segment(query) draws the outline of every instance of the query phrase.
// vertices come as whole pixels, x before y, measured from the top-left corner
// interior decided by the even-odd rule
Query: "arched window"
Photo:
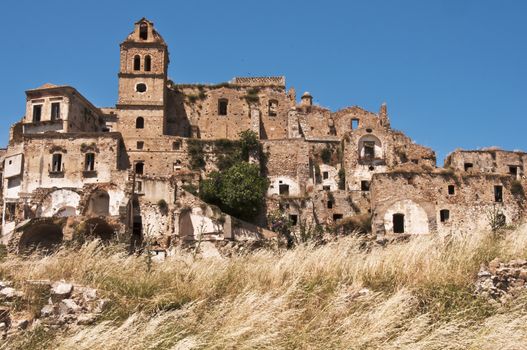
[[[144,127],[144,118],[142,117],[138,117],[136,120],[136,128],[139,129],[143,129]]]
[[[139,33],[139,35],[140,39],[145,40],[149,39],[148,38],[148,25],[144,22],[140,24]]]
[[[270,100],[269,103],[268,108],[268,112],[269,116],[276,116],[278,111],[278,101],[276,100]]]
[[[219,99],[218,102],[218,115],[222,116],[226,116],[228,112],[228,100],[226,99]]]
[[[139,55],[135,55],[134,58],[133,68],[135,71],[139,71],[140,69],[140,57]]]
[[[382,144],[378,138],[373,135],[364,135],[359,141],[358,147],[359,149],[359,159],[364,160],[368,160],[368,161],[376,159],[383,159],[384,157],[383,153]]]
[[[147,55],[146,57],[145,55],[144,64],[144,71],[151,71],[151,56]]]

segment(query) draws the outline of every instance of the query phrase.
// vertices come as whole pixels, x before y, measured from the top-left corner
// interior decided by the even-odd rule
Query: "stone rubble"
[[[513,260],[507,263],[503,263],[498,259],[494,259],[489,263],[488,267],[482,266],[478,274],[475,292],[478,295],[503,303],[525,290],[527,286],[527,261],[522,259]]]
[[[56,282],[27,280],[25,292],[12,287],[12,283],[8,281],[0,281],[0,323],[0,337],[5,338],[22,331],[32,329],[39,325],[51,328],[56,328],[61,326],[86,325],[93,324],[101,313],[107,308],[109,301],[105,299],[98,299],[98,294],[96,289],[60,281]],[[38,288],[39,293],[48,294],[47,304],[43,305],[37,315],[31,316],[26,313],[15,311],[15,302],[23,300],[31,288]]]

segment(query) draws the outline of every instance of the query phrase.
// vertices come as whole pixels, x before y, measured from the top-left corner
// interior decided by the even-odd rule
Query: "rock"
[[[3,299],[11,300],[17,298],[23,297],[24,294],[22,292],[15,289],[11,287],[7,287],[0,290],[0,297],[5,298]]]
[[[56,302],[70,297],[73,290],[73,285],[68,283],[60,282],[56,282],[52,285],[51,296],[53,301]]]
[[[92,288],[85,288],[82,294],[84,299],[87,301],[92,301],[96,299],[97,299],[97,290]]]
[[[78,316],[77,320],[77,324],[80,325],[90,325],[94,323],[96,319],[96,315],[90,313],[88,314],[82,314]]]
[[[11,286],[11,282],[7,281],[2,281],[4,280],[0,281],[0,289],[1,289]]]
[[[521,269],[518,278],[523,280],[526,281],[527,281],[527,270]]]
[[[106,309],[110,304],[110,300],[106,299],[102,299],[100,300],[99,300],[98,304],[95,310],[96,313],[100,313],[106,310]]]
[[[489,271],[493,274],[495,274],[497,269],[500,265],[500,260],[497,258],[493,260],[489,263]]]
[[[22,320],[18,320],[14,323],[14,327],[15,327],[20,330],[25,330],[28,326],[30,322],[28,319],[20,319]]]
[[[509,262],[509,266],[516,267],[514,268],[519,268],[523,267],[527,265],[527,261],[522,259],[517,259]]]
[[[70,299],[63,299],[59,304],[59,313],[62,315],[70,314],[74,314],[78,312],[80,312],[81,309],[74,300]]]
[[[48,305],[50,304],[46,305],[41,309],[40,314],[41,317],[48,317],[52,316],[55,312],[55,309],[53,305]]]
[[[492,276],[492,275],[489,271],[485,270],[480,270],[478,273],[477,277],[480,278],[487,278]]]
[[[4,322],[0,322],[0,331],[2,331],[2,332],[6,330],[7,330],[8,327],[6,323]]]

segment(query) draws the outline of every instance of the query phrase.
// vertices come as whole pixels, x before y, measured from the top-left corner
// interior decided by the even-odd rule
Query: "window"
[[[404,214],[396,213],[398,214],[393,214],[393,232],[396,233],[404,233]]]
[[[495,186],[494,187],[494,194],[495,202],[503,202],[503,188],[501,185],[497,185]]]
[[[147,55],[146,57],[145,55],[144,64],[144,71],[151,71],[151,56]]]
[[[33,122],[39,122],[41,121],[42,105],[33,105]]]
[[[358,128],[359,124],[359,120],[357,119],[352,119],[351,122],[351,129],[353,130]]]
[[[6,211],[5,212],[5,220],[9,222],[15,220],[16,208],[16,203],[14,202],[8,202],[5,207]]]
[[[375,142],[373,141],[364,141],[364,156],[365,158],[369,158],[371,159],[375,157]]]
[[[473,169],[473,164],[471,163],[464,163],[464,169],[465,171],[469,171]]]
[[[333,220],[334,222],[338,222],[338,221],[342,220],[343,216],[343,214],[333,214]]]
[[[179,150],[181,147],[181,143],[180,141],[176,141],[172,143],[172,150]]]
[[[454,195],[455,193],[455,186],[453,185],[449,185],[448,188],[448,194],[450,195]]]
[[[58,102],[51,104],[51,120],[59,120],[60,118],[60,103]]]
[[[173,163],[173,170],[176,171],[181,170],[181,161],[179,160],[175,160],[177,161]]]
[[[140,39],[145,40],[149,39],[148,38],[148,27],[147,23],[144,23],[144,22],[140,24],[139,33],[139,35]]]
[[[226,116],[228,112],[228,100],[226,99],[222,99],[218,100],[218,114],[222,116]]]
[[[139,71],[140,69],[140,57],[139,55],[135,55],[134,58],[133,64],[133,68],[135,71]]]
[[[279,194],[281,195],[285,195],[285,196],[289,195],[289,185],[285,184],[280,184],[279,187]]]
[[[369,191],[370,189],[370,185],[369,181],[364,180],[362,181],[361,182],[361,191]]]
[[[325,171],[321,174],[323,174],[323,179],[328,179],[329,177],[329,172]]]
[[[328,209],[332,209],[333,207],[333,201],[329,200],[328,202],[327,200],[327,207]]]
[[[330,191],[330,186],[324,186],[322,187],[324,191]]]
[[[137,141],[136,147],[138,150],[142,150],[144,146],[144,142],[142,141]]]
[[[58,154],[53,154],[52,159],[52,172],[61,172],[63,168],[62,163],[62,154],[56,153]]]
[[[86,153],[85,156],[85,171],[94,171],[95,161],[95,154],[93,153]]]
[[[142,181],[136,181],[135,184],[135,191],[138,193],[142,193],[143,191],[143,185]]]
[[[136,92],[142,93],[146,91],[147,89],[146,84],[142,83],[140,83],[136,85]]]
[[[447,222],[449,219],[449,210],[445,209],[441,209],[443,210],[440,210],[440,221],[443,222]]]
[[[143,129],[144,127],[144,118],[142,117],[138,117],[136,120],[136,128],[139,129]]]
[[[296,226],[298,222],[298,215],[292,214],[290,216],[289,214],[289,219],[291,222],[292,226]]]
[[[509,171],[510,175],[517,176],[518,174],[518,166],[509,166]]]
[[[268,111],[269,116],[275,116],[277,115],[278,105],[278,101],[274,100],[270,100],[269,102]]]
[[[143,174],[144,170],[144,163],[142,162],[137,162],[135,165],[135,173],[140,175]]]

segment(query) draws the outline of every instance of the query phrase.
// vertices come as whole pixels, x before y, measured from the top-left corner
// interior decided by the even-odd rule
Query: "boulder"
[[[73,290],[73,285],[68,283],[62,282],[55,282],[52,286],[51,293],[51,297],[54,302],[57,302],[61,300],[66,299],[70,297]]]
[[[77,324],[80,325],[92,325],[96,320],[96,315],[89,313],[87,314],[82,314],[77,317]]]
[[[41,317],[49,317],[51,316],[55,313],[55,309],[53,305],[47,304],[49,305],[46,305],[41,309],[40,314]]]
[[[22,292],[15,289],[11,287],[7,287],[0,290],[0,297],[1,297],[7,300],[12,300],[16,298],[20,298],[23,297],[24,294]]]
[[[61,315],[72,314],[73,314],[77,313],[81,311],[81,307],[77,305],[77,303],[72,299],[63,299],[59,304],[59,312]]]

